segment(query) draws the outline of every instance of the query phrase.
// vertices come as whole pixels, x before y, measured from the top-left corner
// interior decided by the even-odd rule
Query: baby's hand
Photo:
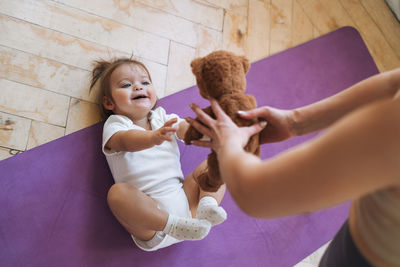
[[[177,122],[177,118],[173,118],[165,123],[162,127],[158,129],[153,131],[153,142],[157,145],[159,145],[165,141],[172,141],[172,136],[177,130],[178,129],[177,126],[173,127],[172,126],[173,124]]]

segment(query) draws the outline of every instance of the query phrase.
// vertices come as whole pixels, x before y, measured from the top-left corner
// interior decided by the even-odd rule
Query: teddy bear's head
[[[201,96],[206,99],[213,98],[217,99],[221,96],[230,93],[243,93],[246,89],[246,80],[245,76],[248,71],[250,66],[249,62],[245,57],[236,55],[230,52],[220,50],[222,51],[216,51],[204,57],[195,59],[191,63],[192,72],[194,73]]]

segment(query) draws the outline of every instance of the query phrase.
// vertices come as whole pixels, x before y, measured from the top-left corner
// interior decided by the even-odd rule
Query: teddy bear
[[[191,67],[192,71],[195,76],[200,95],[206,99],[214,98],[229,117],[239,126],[250,126],[257,121],[240,118],[237,112],[241,110],[248,110],[256,108],[256,99],[251,95],[245,95],[246,85],[246,74],[250,67],[248,59],[243,56],[239,56],[227,51],[222,50],[211,53],[204,57],[194,59],[191,63]],[[216,192],[223,183],[220,176],[218,160],[215,152],[212,149],[207,158],[207,170],[196,178],[199,185],[203,190],[211,192]],[[259,156],[260,152],[259,143],[259,138],[258,134],[251,137],[244,149],[249,152]],[[185,134],[184,140],[186,144],[191,144],[191,140],[199,140],[204,136],[194,128],[190,126]],[[202,110],[213,118],[216,118],[212,111],[211,106]]]

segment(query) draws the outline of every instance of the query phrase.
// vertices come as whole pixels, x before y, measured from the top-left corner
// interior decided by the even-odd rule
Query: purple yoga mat
[[[106,194],[113,181],[101,149],[102,122],[100,123],[0,162],[0,266],[193,266],[292,266],[332,238],[348,215],[348,204],[313,213],[277,219],[255,219],[247,216],[239,210],[227,192],[222,203],[228,214],[228,220],[213,229],[205,239],[193,242],[189,241],[180,243],[155,252],[143,252],[134,245],[130,237],[113,217],[107,206]],[[361,80],[377,73],[377,69],[360,36],[355,29],[346,27],[299,46],[254,63],[247,76],[249,93],[255,95],[259,106],[266,105],[282,108],[293,108],[308,104],[336,93]],[[194,102],[204,107],[209,105],[199,96],[196,86],[162,99],[160,103],[167,111],[176,113],[183,117],[193,115],[187,104]],[[205,159],[210,150],[180,144],[183,171],[186,175]],[[309,139],[312,135],[262,147],[262,158],[269,158],[294,145]]]

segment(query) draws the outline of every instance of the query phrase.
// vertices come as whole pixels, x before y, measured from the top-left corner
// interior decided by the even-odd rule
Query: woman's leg
[[[322,258],[319,264],[320,267],[334,267],[338,266],[345,267],[351,267],[355,266],[360,267],[373,267],[363,256],[355,245],[350,233],[349,228],[347,220],[329,245]]]
[[[137,238],[143,240],[149,240],[154,236],[155,232],[163,230],[168,219],[168,213],[162,210],[158,209],[156,201],[133,186],[126,183],[116,183],[109,189],[107,201],[112,212],[117,219],[127,231]]]

